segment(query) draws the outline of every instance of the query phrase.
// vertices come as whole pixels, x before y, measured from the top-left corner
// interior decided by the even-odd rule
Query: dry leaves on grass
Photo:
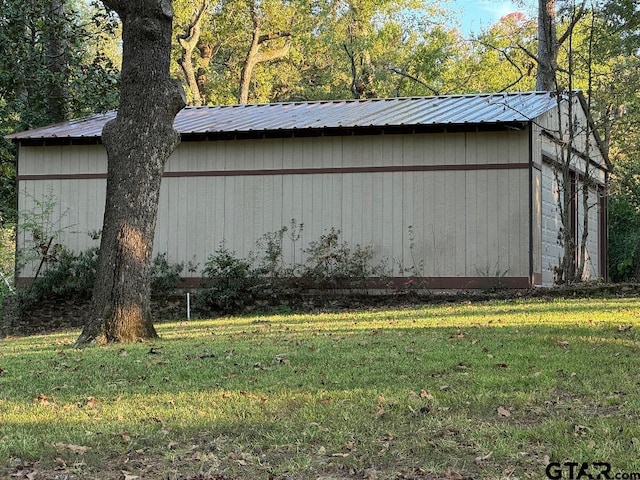
[[[511,411],[508,409],[502,406],[499,406],[497,410],[498,414],[502,417],[510,417],[511,415]]]
[[[72,444],[65,444],[61,442],[57,442],[52,445],[58,450],[66,450],[75,453],[81,454],[85,453],[91,449],[91,447]]]

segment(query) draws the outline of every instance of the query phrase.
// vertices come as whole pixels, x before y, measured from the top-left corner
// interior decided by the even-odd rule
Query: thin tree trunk
[[[61,122],[67,119],[67,99],[68,95],[67,82],[67,54],[64,43],[64,36],[60,33],[64,26],[65,19],[64,4],[64,0],[51,0],[48,7],[47,16],[48,25],[47,34],[47,68],[50,75],[47,82],[48,104],[48,115],[51,122]]]
[[[178,36],[178,41],[182,49],[182,53],[178,63],[181,67],[186,79],[193,98],[192,104],[195,106],[200,106],[204,103],[201,95],[200,90],[192,60],[192,54],[199,42],[201,30],[200,24],[205,10],[208,5],[208,1],[204,0],[200,8],[193,13],[189,25],[185,28],[185,32]]]
[[[173,128],[174,117],[185,105],[184,93],[178,81],[169,77],[172,20],[173,14],[170,0],[103,0],[103,4],[117,12],[123,23],[123,56],[120,103],[117,118],[104,127],[102,137],[108,156],[107,196],[100,253],[90,317],[75,345],[82,346],[95,340],[107,342],[130,342],[157,336],[150,314],[150,268],[161,179],[166,161],[179,142],[179,135]]]
[[[277,49],[265,52],[260,52],[261,48],[264,43],[274,39],[290,37],[291,32],[280,32],[261,34],[262,20],[255,4],[255,0],[251,0],[249,5],[253,26],[252,39],[241,74],[238,97],[238,102],[242,105],[247,104],[250,90],[250,86],[254,68],[257,64],[276,60],[282,58],[287,55],[290,49],[290,44],[288,43]]]

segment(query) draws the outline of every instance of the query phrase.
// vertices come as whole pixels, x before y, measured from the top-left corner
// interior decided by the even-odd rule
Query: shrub
[[[181,278],[181,274],[184,269],[184,263],[170,263],[167,259],[167,254],[163,253],[156,255],[152,262],[151,271],[151,290],[152,296],[165,296],[173,293],[179,283]]]
[[[98,248],[95,247],[77,255],[63,248],[58,255],[55,263],[51,263],[48,267],[28,288],[17,291],[19,305],[24,308],[45,298],[55,296],[62,297],[79,296],[90,297],[93,288],[97,263]]]
[[[372,265],[373,253],[372,246],[361,247],[357,244],[352,251],[347,242],[340,240],[340,231],[332,227],[329,233],[322,235],[318,241],[311,242],[305,251],[307,258],[302,270],[302,276],[311,279],[318,287],[326,287],[355,288],[364,286],[364,280],[376,273],[376,268]]]
[[[99,247],[94,247],[86,251],[76,254],[65,249],[61,250],[54,263],[50,263],[45,271],[27,288],[18,291],[18,301],[23,308],[49,297],[91,297],[95,280]],[[166,295],[176,288],[183,268],[182,264],[172,264],[167,261],[166,254],[158,254],[153,261],[151,271],[152,295]]]
[[[227,249],[223,243],[213,254],[209,256],[203,271],[205,278],[204,289],[200,295],[206,305],[217,310],[232,312],[239,310],[253,301],[256,293],[261,287],[259,281],[262,271],[253,268],[253,258],[244,259],[238,258],[234,252]]]
[[[640,261],[638,257],[640,252],[640,214],[635,206],[627,197],[620,195],[615,195],[610,197],[609,206],[609,264],[611,279],[616,282],[623,281],[638,281],[640,276]]]

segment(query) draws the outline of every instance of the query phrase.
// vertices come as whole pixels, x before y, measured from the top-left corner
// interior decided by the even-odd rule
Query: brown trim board
[[[492,288],[517,289],[527,289],[531,288],[531,279],[527,277],[415,277],[411,278],[405,277],[379,278],[377,277],[370,277],[362,288],[375,289],[405,289],[409,288],[416,289],[449,290],[480,290]],[[203,279],[199,278],[182,278],[180,284],[180,288],[199,288],[202,284]]]
[[[371,277],[366,282],[365,289],[407,289],[458,290],[480,290],[492,288],[515,289],[531,289],[530,279],[526,277],[415,277],[411,278],[405,277],[380,278]],[[204,278],[189,277],[180,279],[178,288],[202,288]],[[34,281],[34,277],[20,277],[16,279],[16,284],[22,286],[28,286]]]
[[[490,164],[469,164],[435,165],[381,166],[349,167],[307,168],[236,170],[185,171],[170,171],[164,172],[163,177],[168,178],[239,176],[293,175],[332,174],[377,173],[412,172],[447,171],[517,170],[530,168],[529,163],[492,163]],[[107,179],[107,173],[62,174],[34,174],[18,175],[18,181],[50,180],[72,180],[95,179]]]

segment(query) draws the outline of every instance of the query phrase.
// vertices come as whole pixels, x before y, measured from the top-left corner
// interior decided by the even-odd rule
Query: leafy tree
[[[526,52],[535,48],[537,22],[518,12],[503,17],[495,24],[479,34],[469,42],[461,43],[458,49],[459,60],[449,67],[445,73],[449,87],[449,91],[470,93],[477,92],[518,90],[523,91],[535,89],[536,63]]]
[[[72,1],[52,0],[43,1],[27,0],[0,0],[0,73],[0,204],[1,222],[16,222],[15,203],[15,152],[12,145],[2,137],[7,134],[113,108],[117,103],[117,85],[118,71],[108,53],[109,46],[113,52],[113,19],[96,4]]]

